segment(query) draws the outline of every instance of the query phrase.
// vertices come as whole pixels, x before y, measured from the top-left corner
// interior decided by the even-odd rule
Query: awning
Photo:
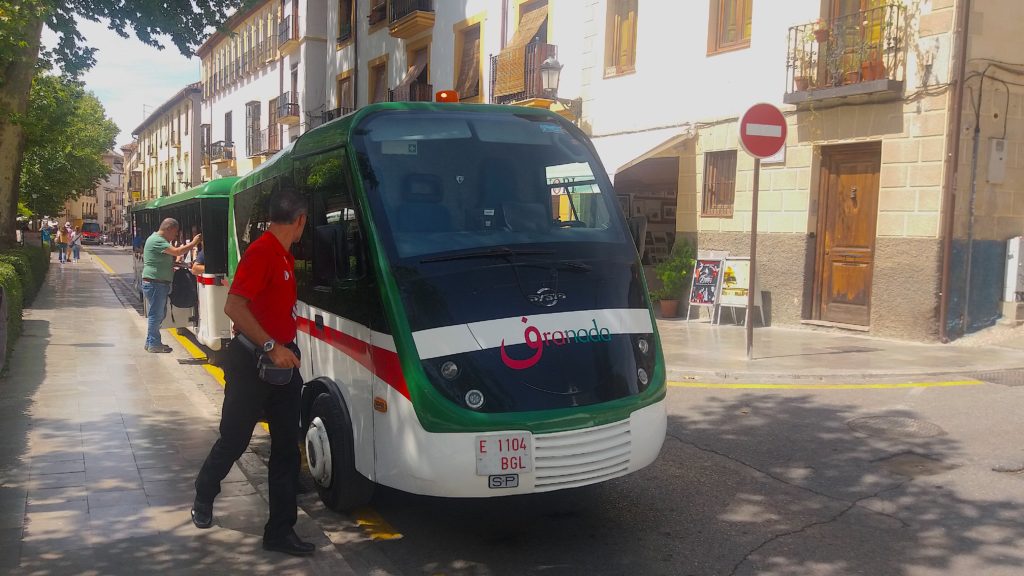
[[[633,133],[599,137],[593,137],[592,141],[609,176],[613,182],[616,174],[649,158],[654,157],[686,140],[693,138],[695,134],[690,127],[673,127]]]
[[[424,49],[417,52],[415,61],[409,67],[406,75],[402,82],[394,89],[394,101],[410,101],[410,86],[422,73],[426,67],[428,62],[428,50]]]
[[[494,96],[503,96],[522,92],[526,89],[525,74],[526,46],[533,38],[547,19],[547,6],[542,6],[523,15],[520,21],[519,26],[508,45],[497,57],[497,65]]]
[[[461,99],[479,96],[480,72],[480,36],[479,27],[475,27],[472,35],[467,35],[464,39],[464,43],[459,70],[459,76],[456,86],[456,90]]]

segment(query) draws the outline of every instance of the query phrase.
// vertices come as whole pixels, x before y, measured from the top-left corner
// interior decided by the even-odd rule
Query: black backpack
[[[191,308],[197,305],[197,286],[195,277],[188,269],[180,268],[175,271],[173,276],[169,298],[172,305],[179,308]]]

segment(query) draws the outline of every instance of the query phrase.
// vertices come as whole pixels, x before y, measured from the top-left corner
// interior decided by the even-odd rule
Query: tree
[[[120,0],[93,0],[89,2],[68,2],[61,0],[0,0],[0,249],[14,243],[15,218],[25,142],[25,135],[21,120],[26,113],[35,70],[41,57],[45,66],[58,66],[66,76],[74,78],[94,64],[95,50],[86,46],[76,24],[78,19],[107,20],[109,29],[127,39],[129,27],[140,41],[159,48],[163,47],[158,37],[165,34],[184,55],[190,55],[207,34],[207,29],[220,25],[227,17],[227,12],[241,5],[243,0],[172,0],[165,2],[143,2]],[[43,24],[58,34],[58,44],[41,54],[40,49]]]
[[[119,128],[106,116],[102,104],[77,81],[51,75],[38,75],[33,82],[28,111],[21,122],[25,135],[25,152],[21,167],[19,197],[37,214],[55,215],[67,200],[94,188],[111,170],[103,161],[103,154],[112,148]]]

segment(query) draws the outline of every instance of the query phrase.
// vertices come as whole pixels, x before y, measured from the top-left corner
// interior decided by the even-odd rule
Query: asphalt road
[[[358,574],[451,575],[818,575],[1024,575],[1024,422],[1020,417],[1024,388],[1009,378],[1006,384],[807,390],[782,387],[770,389],[673,388],[668,391],[669,431],[660,458],[648,468],[633,475],[582,489],[533,496],[483,500],[445,500],[379,489],[370,509],[348,516],[326,511],[311,491],[302,496],[303,507],[316,518]],[[105,247],[92,249],[120,276],[131,277],[131,253]],[[397,540],[374,539],[392,532],[402,534]]]

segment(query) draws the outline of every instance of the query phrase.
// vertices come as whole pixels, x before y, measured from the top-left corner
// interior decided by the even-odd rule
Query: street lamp
[[[541,63],[540,67],[542,89],[546,98],[557,102],[572,114],[575,123],[578,125],[581,119],[582,113],[582,98],[570,99],[559,98],[557,95],[560,82],[560,74],[563,66],[553,54]]]
[[[180,185],[185,188],[191,187],[191,181],[184,181],[184,174],[183,170],[179,168],[176,172],[177,180]]]

